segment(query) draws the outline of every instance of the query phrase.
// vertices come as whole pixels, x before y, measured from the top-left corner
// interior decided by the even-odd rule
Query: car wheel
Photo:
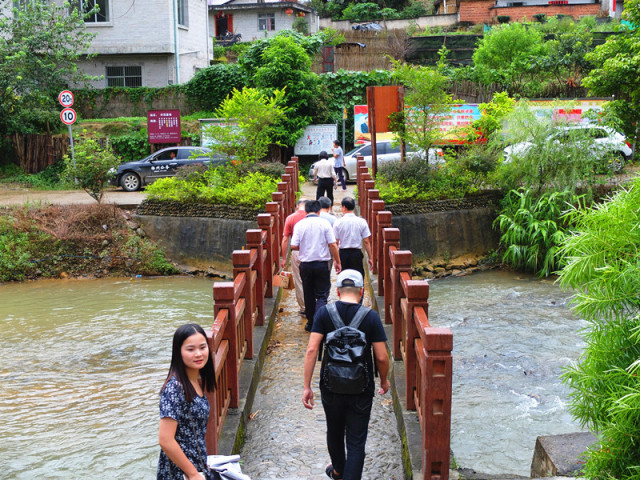
[[[616,152],[612,157],[610,167],[612,172],[614,173],[618,173],[623,169],[625,162],[625,156],[620,152]]]
[[[136,173],[132,172],[126,172],[121,178],[120,183],[123,189],[124,190],[130,192],[138,190],[141,188],[141,182],[140,178]]]

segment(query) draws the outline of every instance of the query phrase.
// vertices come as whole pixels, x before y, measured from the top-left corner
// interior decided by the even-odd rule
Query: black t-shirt
[[[371,343],[388,341],[380,317],[376,311],[370,310],[360,324],[359,329],[365,334],[368,345],[365,356],[370,377],[368,386],[364,393],[373,396],[375,388],[374,379],[374,371],[371,350]],[[311,332],[322,334],[325,338],[327,334],[335,330],[334,326],[326,306],[322,306],[315,314]],[[360,307],[360,304],[337,301],[336,306],[344,324],[348,325]],[[325,389],[321,381],[320,388],[322,393],[325,393]],[[320,378],[322,378],[324,364],[320,373]]]

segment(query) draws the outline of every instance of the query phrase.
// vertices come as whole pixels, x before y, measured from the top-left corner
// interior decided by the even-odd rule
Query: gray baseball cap
[[[347,269],[340,272],[337,278],[336,286],[339,288],[346,287],[364,287],[364,282],[361,273],[355,270],[351,269]]]

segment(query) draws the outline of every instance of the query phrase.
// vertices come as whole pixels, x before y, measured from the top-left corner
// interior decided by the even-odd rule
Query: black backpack
[[[327,334],[324,347],[325,349],[324,366],[322,380],[323,384],[329,391],[339,394],[362,394],[366,389],[369,382],[369,375],[365,355],[367,351],[366,335],[358,328],[370,309],[361,305],[348,326],[345,325],[337,310],[335,303],[325,305],[336,330]]]

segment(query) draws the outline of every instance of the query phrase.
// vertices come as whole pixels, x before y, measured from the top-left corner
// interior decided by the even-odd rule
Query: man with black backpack
[[[385,394],[390,386],[387,376],[389,368],[389,360],[386,347],[386,335],[379,315],[374,311],[363,306],[359,303],[364,291],[363,277],[358,271],[347,269],[338,274],[337,283],[339,301],[321,307],[315,315],[305,358],[303,403],[306,408],[313,409],[314,403],[311,382],[316,361],[323,346],[324,350],[320,375],[321,398],[327,422],[327,445],[332,464],[327,466],[326,475],[333,479],[356,480],[361,479],[364,464],[366,439],[375,388],[374,379],[374,360],[380,379],[379,394]]]

